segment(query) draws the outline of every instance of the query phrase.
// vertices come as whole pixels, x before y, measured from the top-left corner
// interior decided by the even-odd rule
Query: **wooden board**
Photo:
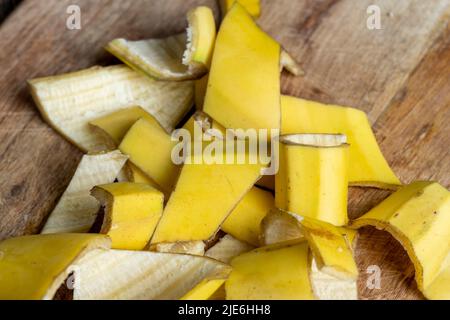
[[[259,23],[303,64],[307,76],[298,79],[283,73],[283,93],[320,101],[356,107],[368,112],[384,154],[403,182],[424,179],[436,180],[450,188],[450,125],[450,33],[449,26],[450,0],[395,0],[276,0],[262,1],[263,13]],[[0,69],[2,73],[0,80],[0,239],[38,232],[70,180],[82,153],[49,128],[39,116],[26,88],[26,79],[82,69],[96,64],[105,65],[118,62],[101,48],[114,37],[137,39],[163,36],[182,31],[186,27],[185,13],[197,4],[210,5],[218,15],[216,2],[212,0],[197,1],[175,0],[135,0],[123,1],[55,0],[41,1],[25,0],[0,27]],[[423,299],[415,287],[413,268],[401,246],[386,233],[367,228],[362,230],[356,256],[360,267],[359,294],[361,299]],[[352,188],[349,201],[350,216],[357,217],[386,197],[388,192],[370,189]],[[66,30],[67,5],[77,4],[81,7],[82,30]],[[369,30],[366,25],[367,7],[376,3],[382,10],[382,30]],[[378,265],[382,272],[381,289],[370,290],[366,284],[369,275],[366,271],[369,265]]]

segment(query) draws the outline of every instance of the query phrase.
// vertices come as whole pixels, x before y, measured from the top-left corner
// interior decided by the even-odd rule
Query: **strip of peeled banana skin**
[[[96,250],[91,252],[73,266],[74,274],[74,300],[81,300],[172,300],[181,298],[198,284],[206,278],[211,279],[230,272],[229,266],[210,258],[180,254],[161,253],[140,251],[104,250]]]
[[[134,106],[140,106],[154,117],[167,132],[171,132],[193,106],[194,94],[194,82],[190,81],[179,82],[157,81],[144,76],[124,65],[117,65],[106,67],[94,67],[84,70],[67,74],[30,80],[29,85],[33,97],[44,119],[55,129],[66,138],[85,152],[97,152],[107,149],[108,145],[104,140],[103,136],[90,127],[89,122],[119,110]]]
[[[79,232],[88,232],[95,221],[100,206],[96,199],[90,195],[90,190],[97,185],[111,183],[115,180],[128,158],[119,151],[116,150],[108,153],[95,155],[84,155],[69,185],[56,206],[50,215],[41,233],[45,234],[56,233]]]

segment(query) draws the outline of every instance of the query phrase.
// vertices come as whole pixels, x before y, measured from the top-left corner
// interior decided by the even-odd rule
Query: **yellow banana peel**
[[[176,142],[172,140],[170,135],[160,126],[154,122],[150,122],[143,118],[141,118],[130,128],[120,144],[119,149],[125,154],[129,155],[131,162],[140,169],[154,181],[158,184],[165,193],[172,190],[178,174],[179,170],[173,162],[171,158],[172,150],[176,146]]]
[[[446,258],[436,278],[429,286],[425,288],[424,293],[425,297],[429,299],[436,300],[450,300],[450,252]]]
[[[231,272],[231,268],[224,268],[221,272],[217,272],[217,273],[204,279],[197,285],[183,296],[180,300],[225,300],[224,287],[225,282]]]
[[[357,228],[369,225],[374,226],[379,229],[388,231],[401,243],[406,250],[415,267],[415,276],[418,287],[428,299],[439,299],[447,297],[450,290],[448,263],[448,256],[450,252],[450,192],[436,182],[418,181],[403,187],[364,215],[352,222],[351,226]]]
[[[240,4],[242,6],[247,10],[249,14],[256,18],[260,16],[261,12],[261,9],[260,0],[220,0],[220,3],[222,15],[224,17],[236,2]]]
[[[261,30],[242,6],[236,3],[231,9],[224,19],[218,34],[209,77],[208,87],[204,103],[204,111],[226,128],[243,129],[280,129],[280,82],[279,65],[281,48],[272,38]]]
[[[350,160],[349,181],[350,185],[367,186],[372,186],[381,188],[394,189],[401,184],[384,157],[378,145],[365,113],[359,110],[351,108],[332,105],[327,105],[315,102],[288,96],[282,96],[281,100],[282,112],[282,124],[281,133],[286,134],[309,133],[324,133],[345,134],[350,145],[349,156]]]
[[[230,271],[230,267],[218,261],[209,258],[182,254],[159,253],[146,251],[104,250],[92,250],[74,265],[74,300],[176,300],[180,299],[205,279],[219,279],[226,276]]]
[[[209,257],[222,262],[229,264],[232,259],[237,256],[254,249],[254,247],[247,243],[239,240],[228,234],[223,237],[213,246],[206,251],[205,256]]]
[[[194,288],[183,296],[180,300],[191,300],[189,301],[198,300],[210,300],[221,288],[224,284],[226,279],[206,279],[201,282]]]
[[[358,269],[353,256],[353,251],[343,234],[341,228],[338,228],[331,224],[317,220],[304,217],[300,223],[302,231],[309,243],[319,270],[337,278],[352,280],[356,280],[358,276]]]
[[[301,241],[300,243],[296,242],[290,242],[259,248],[234,258],[231,263],[233,269],[225,285],[226,291],[226,299],[232,300],[313,300],[314,297],[309,277],[309,251],[307,242]]]
[[[277,209],[273,209],[264,219],[262,223],[262,239],[264,245],[271,245],[291,241],[304,241],[308,240],[309,245],[312,249],[314,256],[312,260],[310,272],[310,277],[314,295],[318,300],[354,300],[358,299],[357,284],[355,265],[352,255],[357,239],[357,231],[340,227],[335,227],[329,224],[315,220],[309,219],[309,225],[304,218],[292,213]],[[341,270],[350,270],[350,272],[344,271]]]
[[[192,63],[198,63],[210,68],[216,37],[216,28],[214,16],[212,10],[204,5],[188,11],[187,17],[189,26],[187,30],[188,43],[183,58],[183,64],[188,65]]]
[[[71,265],[92,250],[99,248],[109,249],[110,243],[108,237],[102,235],[84,234],[59,234],[55,235],[38,235],[13,238],[0,242],[0,300],[51,300],[60,286],[72,271]]]
[[[181,167],[173,163],[172,158],[172,153],[178,142],[172,141],[172,137],[168,134],[154,121],[147,121],[147,119],[139,119],[128,131],[119,147],[125,154],[129,155],[132,163],[131,170],[133,171],[133,175],[140,174],[136,169],[138,169],[150,180],[151,184],[156,184],[156,188],[164,192],[165,196],[169,198],[179,174]],[[196,112],[186,123],[182,128],[189,131],[191,138],[195,136],[195,130],[196,126],[200,130],[200,134],[204,134],[207,129],[221,130],[223,133],[225,129],[222,126],[205,114],[201,112]],[[210,142],[201,142],[201,150]]]
[[[73,177],[66,190],[61,197],[58,203],[49,216],[41,232],[42,234],[63,233],[81,233],[88,232],[94,223],[100,206],[96,200],[90,196],[90,190],[97,185],[111,183],[115,180],[127,160],[127,156],[116,150],[111,152],[95,155],[87,155],[83,156]]]
[[[90,122],[90,125],[101,134],[105,135],[105,140],[111,140],[111,146],[115,149],[118,147],[128,131],[139,119],[143,118],[155,126],[160,126],[157,120],[149,113],[139,106],[136,106],[120,110],[97,119]]]
[[[44,119],[56,130],[66,138],[84,151],[94,152],[103,151],[108,145],[104,142],[104,137],[100,135],[89,126],[89,122],[119,110],[132,106],[138,105],[154,116],[166,131],[171,132],[191,108],[193,104],[194,94],[194,85],[193,81],[175,82],[155,81],[144,76],[123,65],[105,67],[96,67],[67,74],[30,80],[29,85],[33,97]]]
[[[273,207],[261,222],[261,231],[260,242],[266,246],[284,242],[288,241],[299,240],[304,239],[304,235],[299,225],[298,219],[293,215],[289,214],[282,210]]]
[[[331,223],[337,226],[347,225],[348,161],[348,147],[345,136],[341,135],[321,134],[297,134],[280,136],[279,170],[275,178],[275,206],[284,210]]]
[[[128,162],[128,167],[129,169],[127,175],[127,181],[137,183],[142,183],[147,184],[158,190],[162,188],[154,181],[154,180],[149,177],[140,169],[136,166],[130,162]]]
[[[101,185],[92,189],[91,193],[105,209],[105,213],[103,222],[100,233],[108,235],[112,241],[112,248],[116,249],[133,250],[143,250],[146,246],[150,239],[162,214],[164,199],[164,195],[160,192],[149,185],[133,183],[115,183],[111,184]]]
[[[250,190],[223,223],[222,230],[236,238],[258,247],[260,243],[259,237],[261,232],[260,228],[261,222],[269,211],[274,207],[274,198],[271,193],[255,187]]]
[[[258,163],[251,163],[249,154],[245,154],[245,163],[239,163],[235,160],[231,163],[214,163],[213,159],[205,158],[202,164],[197,164],[193,161],[186,162],[181,170],[176,186],[164,210],[163,215],[152,239],[151,244],[191,241],[208,240],[219,230],[220,226],[258,179],[264,166]]]
[[[135,41],[131,41],[124,39],[115,39],[108,44],[105,49],[134,69],[154,78],[162,80],[187,80],[200,78],[207,73],[214,46],[216,33],[216,29],[214,17],[211,9],[203,6],[192,10],[188,13],[187,18],[189,25],[186,33],[179,34],[160,39],[151,39]]]

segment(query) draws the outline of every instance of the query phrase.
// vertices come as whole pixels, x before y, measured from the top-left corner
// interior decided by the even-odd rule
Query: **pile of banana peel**
[[[193,8],[187,15],[187,32],[160,39],[139,40],[115,39],[105,48],[125,64],[97,67],[67,74],[29,80],[29,87],[34,100],[46,122],[85,153],[70,183],[44,225],[41,234],[8,239],[0,243],[0,299],[52,299],[63,284],[71,289],[75,300],[100,299],[175,299],[198,300],[330,299],[357,300],[358,268],[354,258],[359,227],[372,226],[389,232],[403,245],[414,265],[417,286],[427,299],[450,299],[450,192],[436,182],[420,181],[403,186],[382,154],[365,113],[353,108],[331,105],[280,95],[280,72],[284,69],[296,76],[302,76],[302,68],[274,39],[258,27],[256,20],[261,10],[258,0],[223,0],[222,5],[223,18],[218,29],[212,10],[206,7]],[[223,164],[217,163],[173,162],[173,153],[178,143],[172,136],[180,128],[209,138],[200,145],[202,151],[221,138],[214,134],[230,128],[279,130],[278,171],[275,176],[262,176],[264,163]],[[393,190],[392,195],[356,220],[349,221],[347,211],[348,186],[372,187]]]

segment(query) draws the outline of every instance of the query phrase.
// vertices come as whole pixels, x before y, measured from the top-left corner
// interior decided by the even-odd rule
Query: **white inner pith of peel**
[[[291,145],[300,145],[318,147],[338,147],[343,145],[347,143],[347,136],[342,134],[293,134],[291,135],[285,135],[280,137],[280,142],[284,144]]]

